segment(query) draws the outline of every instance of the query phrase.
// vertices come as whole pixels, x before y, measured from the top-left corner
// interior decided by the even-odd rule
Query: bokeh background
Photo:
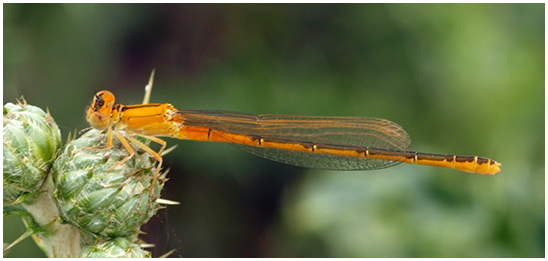
[[[502,163],[502,172],[495,176],[482,176],[433,167],[404,165],[376,171],[339,172],[292,167],[253,156],[229,145],[168,139],[168,145],[178,145],[177,149],[165,157],[166,166],[171,168],[163,197],[182,203],[160,211],[143,229],[146,233],[142,238],[157,245],[152,249],[154,257],[176,248],[172,257],[543,257],[545,252],[544,43],[544,4],[246,4],[4,4],[3,103],[11,102],[23,95],[30,104],[49,109],[60,126],[64,140],[70,133],[88,127],[84,117],[86,108],[95,92],[103,89],[113,90],[121,104],[140,103],[151,69],[157,69],[152,102],[168,102],[185,109],[218,109],[252,113],[269,113],[334,116],[365,116],[386,118],[403,126],[414,139],[410,149],[423,152],[489,156]],[[30,238],[12,249],[7,257],[39,257],[43,255]],[[24,231],[23,223],[12,217],[4,219],[4,242],[11,242]]]

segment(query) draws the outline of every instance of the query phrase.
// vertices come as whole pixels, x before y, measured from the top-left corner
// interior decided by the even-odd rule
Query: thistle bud
[[[81,257],[86,258],[147,258],[151,257],[151,253],[142,249],[136,244],[131,242],[128,238],[122,237],[118,237],[113,239],[90,246],[82,248]]]
[[[105,149],[107,141],[107,135],[97,130],[90,130],[79,138],[70,142],[65,148],[55,163],[53,177],[55,188],[54,197],[56,201],[62,218],[66,221],[93,235],[113,238],[133,235],[140,232],[139,228],[151,218],[159,207],[156,201],[159,197],[165,180],[165,173],[160,176],[157,181],[152,184],[157,165],[153,157],[136,146],[132,147],[135,153],[129,160],[119,163],[129,155],[127,150],[114,135],[113,148]]]
[[[21,203],[31,194],[39,189],[44,181],[52,165],[54,159],[61,145],[61,135],[59,129],[50,114],[35,106],[29,105],[24,100],[18,104],[8,103],[3,106],[3,200],[4,204],[8,205]]]

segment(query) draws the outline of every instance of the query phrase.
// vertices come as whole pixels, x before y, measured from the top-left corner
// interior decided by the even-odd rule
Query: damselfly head
[[[100,130],[105,129],[109,127],[111,123],[111,119],[110,117],[115,99],[114,95],[108,91],[100,91],[94,96],[93,101],[91,105],[88,109],[86,118],[92,127]]]

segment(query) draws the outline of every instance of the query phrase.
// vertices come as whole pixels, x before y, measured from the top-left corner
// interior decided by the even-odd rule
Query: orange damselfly
[[[94,128],[108,131],[107,149],[111,147],[113,135],[117,136],[130,154],[126,160],[133,155],[133,150],[129,144],[128,140],[149,153],[162,163],[161,153],[166,145],[161,136],[188,140],[222,142],[233,144],[251,153],[272,160],[303,167],[339,170],[371,170],[385,168],[401,163],[418,164],[450,168],[473,173],[493,175],[500,171],[500,163],[485,157],[433,154],[407,151],[411,139],[404,129],[395,123],[385,119],[364,117],[333,117],[299,116],[269,114],[265,115],[254,115],[235,112],[208,110],[181,110],[168,103],[157,103],[130,105],[114,104],[116,98],[110,91],[97,92],[87,113],[87,120]],[[156,152],[132,136],[141,136],[161,145],[161,149]]]

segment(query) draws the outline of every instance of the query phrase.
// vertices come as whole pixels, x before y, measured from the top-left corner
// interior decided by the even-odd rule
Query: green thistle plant
[[[140,232],[139,227],[147,222],[156,212],[159,207],[156,201],[159,197],[165,178],[164,173],[152,187],[151,186],[155,170],[154,158],[144,151],[135,148],[136,154],[122,164],[117,164],[123,159],[128,156],[128,152],[115,137],[112,149],[104,149],[107,139],[107,135],[97,130],[90,130],[78,139],[69,143],[55,162],[53,176],[55,187],[54,197],[62,218],[66,221],[95,236],[110,237],[120,237],[132,235]],[[97,143],[103,141],[102,145]]]
[[[38,190],[44,181],[52,165],[54,159],[61,145],[61,137],[59,129],[50,114],[37,107],[27,104],[24,100],[18,104],[8,103],[3,106],[3,199],[4,205],[9,205],[21,203],[30,195]]]
[[[31,235],[39,247],[50,257],[150,257],[150,253],[141,249],[137,243],[140,227],[150,219],[161,207],[158,202],[167,172],[161,174],[157,181],[151,184],[158,164],[153,157],[134,145],[135,154],[128,160],[121,164],[116,164],[128,156],[128,152],[115,137],[112,148],[105,150],[107,135],[97,130],[90,130],[79,138],[72,140],[60,151],[61,143],[60,132],[52,117],[41,109],[23,102],[16,104],[8,103],[4,105],[4,141],[3,145],[4,181],[4,216],[13,215],[21,216],[28,229],[19,239],[3,249],[4,253],[20,241]]]
[[[133,243],[130,239],[123,237],[119,237],[108,241],[98,243],[92,246],[85,247],[82,249],[82,253],[80,257],[91,258],[114,258],[112,257],[121,258],[142,258],[151,257],[151,253],[140,248],[138,244]]]

